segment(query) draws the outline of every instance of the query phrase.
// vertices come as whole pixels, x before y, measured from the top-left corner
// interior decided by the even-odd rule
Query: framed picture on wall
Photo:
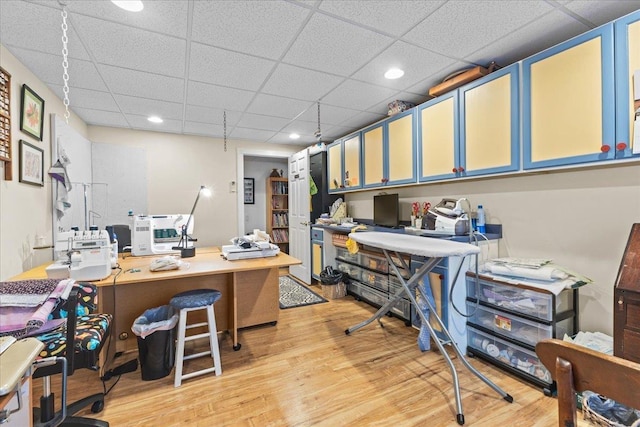
[[[26,133],[41,141],[43,138],[44,112],[44,100],[25,84],[22,85],[21,102],[20,130]]]
[[[43,171],[44,167],[44,159],[43,150],[27,142],[20,140],[19,161],[19,181],[28,184],[40,186],[44,186],[44,175]]]
[[[244,204],[254,204],[255,202],[254,198],[255,194],[254,189],[254,178],[244,178]]]

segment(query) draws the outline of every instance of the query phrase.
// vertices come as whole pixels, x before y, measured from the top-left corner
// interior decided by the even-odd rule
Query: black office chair
[[[113,232],[117,235],[118,245],[118,253],[122,253],[125,246],[130,248],[131,244],[131,230],[129,225],[124,225],[118,224],[112,226]]]
[[[95,285],[87,283],[77,283],[73,288],[66,302],[52,312],[54,318],[67,317],[66,327],[35,337],[46,345],[38,357],[44,359],[52,356],[65,357],[67,361],[67,375],[71,376],[76,369],[86,368],[98,371],[98,356],[109,335],[109,330],[112,318],[110,314],[95,314],[97,289]],[[99,413],[104,407],[104,393],[97,393],[70,404],[66,405],[66,417],[62,413],[62,409],[56,411],[54,405],[54,395],[51,391],[51,376],[62,374],[62,366],[58,365],[39,366],[33,374],[33,378],[43,378],[43,395],[40,399],[41,408],[34,408],[33,416],[34,426],[85,426],[108,427],[108,422],[90,418],[73,416],[77,412],[90,405],[92,413]],[[73,347],[67,346],[68,342],[73,342]],[[65,395],[66,389],[61,394]]]

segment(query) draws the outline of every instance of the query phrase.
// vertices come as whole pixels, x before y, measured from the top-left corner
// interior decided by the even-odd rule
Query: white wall
[[[580,329],[607,333],[613,336],[613,291],[619,265],[633,223],[640,223],[640,165],[636,163],[614,163],[609,167],[605,167],[491,178],[479,180],[385,189],[389,193],[400,193],[401,220],[409,220],[411,201],[428,201],[436,205],[443,197],[468,198],[474,207],[481,203],[486,211],[488,223],[502,223],[504,236],[500,244],[500,256],[551,258],[557,263],[593,279],[594,283],[580,289]],[[349,215],[358,218],[372,218],[373,198],[378,190],[346,194]]]
[[[254,178],[255,182],[255,189],[254,204],[244,204],[244,211],[245,233],[251,233],[255,228],[266,231],[266,181],[274,168],[283,171],[283,176],[287,178],[288,164],[287,159],[251,157],[246,156],[244,164],[244,176],[247,178]]]
[[[195,224],[193,236],[198,239],[198,247],[227,244],[229,240],[237,235],[238,225],[237,191],[242,191],[242,183],[237,183],[232,192],[231,183],[236,181],[237,149],[264,149],[266,144],[239,140],[228,140],[228,150],[224,152],[223,140],[204,137],[90,126],[88,130],[88,138],[95,143],[122,144],[143,149],[146,154],[148,210],[147,214],[162,214],[187,213],[191,210],[201,184],[212,189],[213,194],[210,199],[201,198],[194,214]],[[287,155],[299,149],[292,146],[269,144],[268,148],[272,151],[281,151]]]
[[[11,124],[13,161],[13,179],[9,181],[4,179],[4,162],[0,162],[0,280],[5,280],[35,266],[52,259],[51,249],[39,250],[33,249],[36,244],[36,236],[43,236],[45,245],[52,245],[52,211],[51,192],[52,184],[47,172],[51,164],[51,144],[49,115],[53,113],[63,117],[65,112],[63,102],[16,59],[4,46],[0,45],[0,66],[11,75]],[[22,84],[26,84],[45,100],[43,141],[38,141],[34,138],[20,131],[20,103]],[[19,140],[24,140],[44,150],[44,187],[34,186],[19,182]],[[86,136],[87,130],[85,123],[72,113],[69,122],[81,135]],[[62,67],[60,73],[60,81],[62,84]]]

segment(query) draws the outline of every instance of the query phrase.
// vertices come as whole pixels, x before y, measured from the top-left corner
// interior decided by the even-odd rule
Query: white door
[[[304,282],[310,284],[311,282],[311,255],[310,224],[310,201],[309,172],[308,168],[309,162],[308,150],[306,149],[293,155],[289,159],[289,254],[294,257],[302,261],[302,264],[296,265],[290,267],[290,274]]]

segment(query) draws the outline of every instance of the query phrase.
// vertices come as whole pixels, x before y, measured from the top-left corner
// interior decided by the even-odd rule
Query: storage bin
[[[389,288],[388,281],[389,277],[388,275],[376,273],[372,271],[364,269],[361,269],[360,274],[360,281],[363,283],[385,292],[389,292]]]
[[[355,281],[351,281],[348,289],[353,293],[365,300],[373,304],[380,306],[384,305],[388,300],[387,294],[381,292],[364,285]]]
[[[573,320],[572,318],[565,319],[556,323],[556,333],[554,337],[553,326],[539,323],[506,313],[502,312],[467,301],[467,314],[474,313],[469,317],[468,322],[485,328],[492,331],[496,334],[534,346],[538,341],[549,338],[562,338],[565,333],[571,334],[570,330]]]
[[[361,269],[358,267],[342,261],[336,259],[336,268],[340,271],[348,275],[350,279],[356,280],[360,280],[360,273]]]
[[[535,352],[529,350],[491,335],[485,333],[468,325],[468,347],[473,348],[472,352],[476,352],[481,353],[495,360],[500,363],[517,369],[536,379],[548,384],[552,384],[552,379],[550,373],[540,361]]]
[[[360,252],[354,253],[356,254],[352,254],[345,248],[336,247],[336,256],[342,260],[350,262],[357,264],[361,264],[360,261]]]
[[[478,289],[476,289],[476,282],[475,278],[467,277],[467,295],[476,298],[502,310],[509,310],[516,313],[528,315],[536,318],[548,321],[553,320],[554,312],[554,300],[555,298],[555,311],[559,313],[564,311],[573,309],[573,301],[571,292],[564,291],[554,298],[554,293],[540,289],[533,290],[515,285],[503,285],[498,283],[490,282],[480,279]]]
[[[389,268],[388,263],[386,259],[383,255],[379,255],[367,252],[360,252],[360,257],[359,264],[367,268],[378,271],[382,273],[389,273]]]

